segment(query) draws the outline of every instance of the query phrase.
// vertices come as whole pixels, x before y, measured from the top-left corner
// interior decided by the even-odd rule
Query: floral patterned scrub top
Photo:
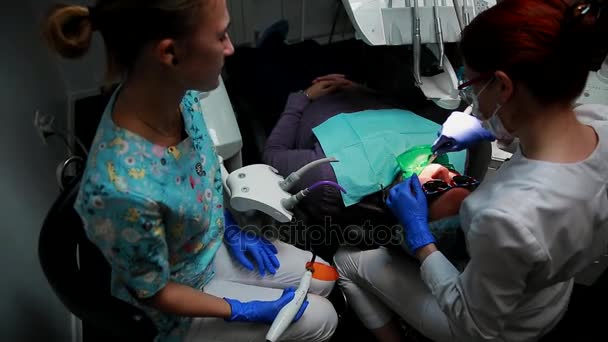
[[[142,309],[155,323],[159,331],[156,341],[182,341],[189,327],[190,319],[164,314],[140,303],[141,299],[151,297],[171,281],[201,289],[214,275],[212,261],[222,242],[224,221],[221,173],[216,153],[205,124],[199,100],[200,92],[188,91],[181,104],[187,138],[175,146],[167,147],[158,146],[133,133],[114,125],[111,114],[118,89],[110,101],[101,120],[92,146],[75,208],[83,220],[87,236],[102,252],[112,267],[111,294]]]

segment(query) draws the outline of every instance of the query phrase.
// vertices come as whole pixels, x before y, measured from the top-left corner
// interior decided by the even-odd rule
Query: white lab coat
[[[437,298],[441,307],[459,334],[469,335],[485,341],[499,335],[506,341],[527,340],[543,332],[543,328],[553,326],[566,310],[574,276],[606,251],[608,244],[608,121],[598,119],[608,112],[607,107],[589,108],[585,106],[577,110],[584,115],[580,119],[593,126],[600,137],[598,147],[587,160],[574,164],[561,164],[529,160],[517,150],[511,160],[502,166],[494,177],[483,183],[462,205],[461,220],[471,259],[463,273],[458,272],[440,253],[430,256],[422,265],[422,277]]]
[[[378,328],[390,320],[390,309],[433,340],[488,341],[530,341],[542,336],[557,324],[566,310],[573,284],[573,277],[606,251],[608,245],[608,106],[582,106],[576,109],[580,120],[594,127],[599,137],[598,147],[586,161],[572,164],[561,164],[529,160],[516,151],[511,159],[466,199],[461,210],[461,222],[471,259],[462,273],[438,251],[427,257],[420,267],[421,273],[416,273],[412,264],[386,250],[362,251],[342,250],[334,257],[341,276],[340,283],[353,303],[354,309],[368,328]],[[422,281],[415,280],[421,274]]]

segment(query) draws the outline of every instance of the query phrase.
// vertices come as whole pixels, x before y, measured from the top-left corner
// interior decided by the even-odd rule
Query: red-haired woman
[[[425,193],[415,175],[392,189],[387,203],[402,224],[406,243],[418,260],[383,249],[364,251],[341,249],[334,258],[341,277],[340,282],[360,319],[382,341],[399,341],[400,335],[392,315],[397,315],[429,338],[438,341],[534,341],[555,327],[566,311],[573,286],[573,277],[606,251],[608,244],[608,108],[603,106],[582,106],[575,109],[573,104],[584,88],[591,65],[591,48],[599,28],[606,23],[607,5],[603,0],[572,4],[562,0],[505,0],[477,16],[463,32],[461,48],[465,64],[466,90],[476,118],[460,113],[452,115],[441,132],[454,132],[448,145],[441,145],[440,152],[462,149],[487,136],[480,128],[485,127],[498,140],[506,141],[519,138],[519,149],[494,177],[486,181],[464,201],[460,215],[470,260],[463,270],[456,269],[435,246],[434,240],[428,229]]]

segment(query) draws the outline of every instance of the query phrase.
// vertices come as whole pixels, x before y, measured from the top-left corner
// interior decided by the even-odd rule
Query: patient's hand
[[[344,75],[336,74],[325,75],[314,80],[312,85],[306,90],[306,94],[310,100],[315,100],[323,96],[327,95],[336,91],[351,87],[357,86],[357,83],[346,79]]]
[[[329,74],[327,75],[318,77],[313,80],[313,84],[316,83],[323,81],[332,81],[347,80],[345,75],[341,74]]]

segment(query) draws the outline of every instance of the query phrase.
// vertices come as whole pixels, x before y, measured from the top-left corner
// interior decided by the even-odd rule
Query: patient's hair
[[[136,61],[143,47],[149,42],[166,38],[182,38],[187,36],[200,21],[199,11],[215,0],[150,0],[146,1],[136,0],[98,0],[95,6],[89,7],[62,4],[54,6],[47,15],[43,24],[43,35],[51,48],[65,58],[78,58],[83,56],[90,48],[93,32],[98,30],[103,38],[106,47],[109,76],[119,76],[130,70]]]
[[[573,1],[569,0],[504,0],[477,16],[463,31],[460,47],[466,64],[476,71],[482,73],[500,70],[505,72],[514,80],[525,84],[538,101],[544,104],[565,102],[569,103],[576,99],[583,91],[588,74],[592,67],[594,49],[602,44],[606,44],[606,33],[608,29],[608,0]]]

